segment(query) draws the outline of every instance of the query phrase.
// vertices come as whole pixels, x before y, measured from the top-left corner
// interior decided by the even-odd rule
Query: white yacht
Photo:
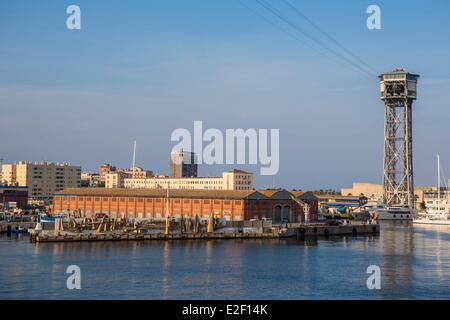
[[[419,213],[415,218],[413,222],[416,224],[448,225],[450,225],[450,189],[447,187],[441,188],[441,179],[440,158],[438,154],[437,158],[438,162],[437,186],[436,190],[432,190],[424,192],[424,200],[426,209],[424,213]]]
[[[412,221],[414,217],[414,210],[408,206],[393,206],[389,207],[382,205],[378,205],[371,213],[371,214],[375,220],[389,220],[408,221]]]
[[[419,213],[415,218],[413,222],[416,224],[423,224],[446,225],[450,225],[450,190],[442,190],[424,192],[424,197],[426,209],[425,212]]]
[[[428,214],[424,213],[426,214],[420,214],[414,218],[413,223],[415,224],[440,225],[450,225],[450,220],[449,216],[433,215]]]

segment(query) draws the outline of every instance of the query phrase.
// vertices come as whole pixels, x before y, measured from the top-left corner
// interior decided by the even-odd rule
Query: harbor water
[[[246,240],[139,241],[72,243],[30,243],[27,235],[0,235],[0,299],[416,299],[423,298],[450,299],[450,226],[414,226],[410,223],[382,223],[380,235],[308,239]],[[68,290],[66,283],[67,279],[66,268],[71,265],[78,265],[81,271],[81,289]],[[366,283],[369,276],[366,269],[372,265],[379,266],[381,273],[381,290],[369,290]]]

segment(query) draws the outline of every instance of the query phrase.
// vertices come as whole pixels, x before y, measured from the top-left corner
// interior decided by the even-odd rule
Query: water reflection
[[[381,263],[382,281],[382,289],[381,293],[383,298],[394,298],[397,292],[402,292],[403,296],[399,298],[404,298],[412,296],[411,292],[412,278],[412,259],[414,252],[412,224],[404,223],[393,222],[382,224],[383,232],[380,239],[380,249],[383,254]]]
[[[30,244],[26,237],[0,235],[0,298],[51,299],[55,298],[120,299],[142,298],[146,299],[311,299],[450,298],[448,286],[450,279],[450,227],[430,226],[413,226],[409,224],[387,223],[382,225],[381,236],[338,237],[276,240],[237,240],[118,242],[60,243]],[[65,270],[69,264],[80,265],[82,272],[82,291],[67,290],[65,285],[66,277]],[[382,273],[382,290],[369,291],[366,287],[366,268],[371,264],[379,265]]]
[[[169,271],[170,265],[170,249],[171,243],[166,241],[162,243],[163,249],[163,253],[162,274],[161,296],[162,299],[167,299],[169,294],[169,288],[170,269]]]

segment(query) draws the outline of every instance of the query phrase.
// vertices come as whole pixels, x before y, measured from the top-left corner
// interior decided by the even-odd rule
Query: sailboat
[[[444,225],[450,225],[450,191],[448,187],[443,189],[440,182],[441,180],[440,155],[437,155],[437,164],[438,169],[437,174],[437,194],[431,193],[431,197],[425,201],[426,209],[425,213],[419,214],[413,221],[414,224],[421,224]]]

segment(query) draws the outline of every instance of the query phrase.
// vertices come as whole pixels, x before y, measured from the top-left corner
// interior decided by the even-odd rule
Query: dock
[[[10,233],[17,229],[17,228],[21,228],[25,230],[27,230],[31,228],[34,228],[36,224],[35,222],[14,222],[4,221],[0,221],[0,233]]]
[[[220,239],[226,240],[229,239],[278,239],[295,238],[318,237],[346,236],[371,235],[376,235],[380,233],[380,228],[379,224],[350,224],[346,225],[333,226],[325,225],[301,225],[289,228],[279,229],[275,228],[276,232],[266,233],[246,233],[242,232],[236,233],[221,233],[220,230],[216,232],[186,233],[140,233],[104,232],[98,233],[94,232],[84,233],[78,233],[62,231],[52,231],[38,234],[30,230],[30,241],[34,243],[61,242],[85,242],[108,241],[133,241],[156,240],[162,241],[177,240],[197,240]]]

